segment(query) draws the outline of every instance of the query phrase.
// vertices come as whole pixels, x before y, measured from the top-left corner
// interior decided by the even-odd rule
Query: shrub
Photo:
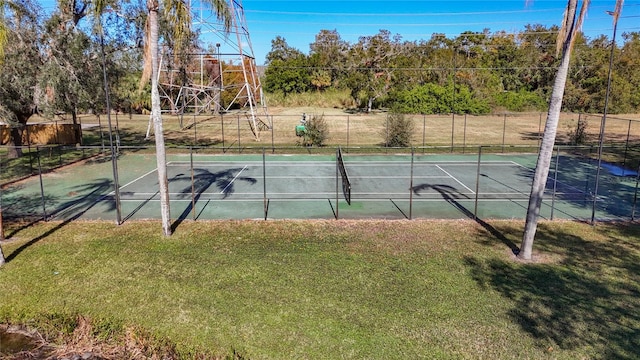
[[[411,143],[411,136],[414,131],[414,124],[410,118],[406,118],[404,114],[396,113],[390,113],[387,118],[387,125],[385,130],[384,128],[382,135],[384,139],[384,146],[389,147],[408,147]]]
[[[451,112],[451,105],[454,101],[453,107],[456,114],[465,114],[479,115],[490,113],[490,107],[485,101],[474,96],[472,92],[467,86],[460,84],[455,85],[455,94],[453,91],[453,86],[443,86],[432,83],[422,85],[418,85],[408,90],[403,90],[397,91],[392,94],[393,102],[390,104],[394,111],[400,113],[439,114]]]
[[[588,121],[581,118],[580,117],[575,125],[569,125],[568,135],[569,139],[571,145],[581,145],[585,143],[587,138],[587,131]]]
[[[305,146],[323,146],[325,141],[328,137],[328,126],[324,118],[324,114],[320,115],[312,115],[305,125],[306,131],[304,136]]]
[[[496,98],[496,104],[505,108],[506,110],[518,112],[532,110],[543,110],[547,105],[546,101],[540,94],[524,90],[522,90],[517,92],[509,91],[498,94]]]

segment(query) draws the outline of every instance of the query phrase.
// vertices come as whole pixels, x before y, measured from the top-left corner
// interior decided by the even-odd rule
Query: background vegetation
[[[277,36],[268,55],[263,86],[278,99],[285,98],[291,94],[343,89],[348,91],[355,107],[370,110],[383,107],[406,113],[433,114],[451,113],[476,115],[502,111],[545,111],[548,102],[554,75],[560,61],[555,51],[557,27],[546,28],[540,25],[528,25],[521,31],[513,34],[502,31],[464,32],[455,38],[448,38],[443,34],[433,34],[430,39],[418,41],[403,41],[401,37],[382,29],[378,34],[359,37],[357,44],[343,41],[336,30],[322,30],[311,44],[308,56],[300,50],[289,46],[284,38]],[[611,41],[603,35],[593,39],[578,37],[565,93],[564,110],[574,112],[603,112]],[[613,113],[634,113],[640,109],[640,70],[638,60],[640,53],[640,33],[632,32],[622,34],[622,44],[614,49],[612,96],[609,111]]]

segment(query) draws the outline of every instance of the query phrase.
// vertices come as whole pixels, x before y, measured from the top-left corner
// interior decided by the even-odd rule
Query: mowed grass
[[[640,345],[640,228],[638,224],[607,224],[595,226],[573,222],[541,223],[535,246],[535,262],[524,263],[516,260],[511,249],[519,244],[523,223],[511,221],[364,221],[226,221],[181,223],[172,237],[162,237],[159,222],[129,222],[120,226],[102,222],[43,223],[22,229],[10,227],[6,233],[12,240],[1,244],[9,262],[0,269],[0,322],[42,325],[55,319],[82,315],[114,328],[137,326],[158,339],[169,339],[186,358],[203,353],[206,357],[239,355],[252,359],[524,359],[635,359]]]

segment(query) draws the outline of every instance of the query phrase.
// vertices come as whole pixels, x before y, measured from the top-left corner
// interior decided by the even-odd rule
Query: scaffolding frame
[[[197,114],[208,113],[222,114],[237,109],[246,119],[256,140],[260,141],[260,131],[273,128],[262,88],[241,0],[227,0],[232,15],[230,28],[226,31],[223,23],[209,7],[200,0],[189,0],[192,17],[192,31],[197,32],[199,36],[199,48],[204,50],[196,53],[180,54],[187,66],[180,68],[174,64],[174,57],[169,47],[163,47],[160,56],[159,77],[162,111],[178,115],[189,113]]]

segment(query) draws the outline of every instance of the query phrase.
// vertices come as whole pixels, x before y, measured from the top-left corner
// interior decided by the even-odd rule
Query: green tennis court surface
[[[344,155],[344,165],[349,183],[343,181],[343,173],[334,155],[209,155],[169,155],[167,166],[172,219],[252,219],[377,218],[400,219],[423,218],[524,218],[527,204],[536,156],[531,154],[477,155]],[[46,217],[50,219],[116,219],[117,205],[111,160],[104,159],[62,169],[54,173],[33,178],[2,190],[4,216],[13,218]],[[546,218],[591,219],[594,201],[595,165],[591,160],[579,159],[566,155],[556,157],[552,165],[541,215]],[[160,219],[157,171],[155,167],[155,155],[128,153],[118,157],[119,191],[119,207],[123,219]],[[595,215],[600,219],[627,219],[635,215],[637,184],[636,172],[621,173],[602,167]]]

